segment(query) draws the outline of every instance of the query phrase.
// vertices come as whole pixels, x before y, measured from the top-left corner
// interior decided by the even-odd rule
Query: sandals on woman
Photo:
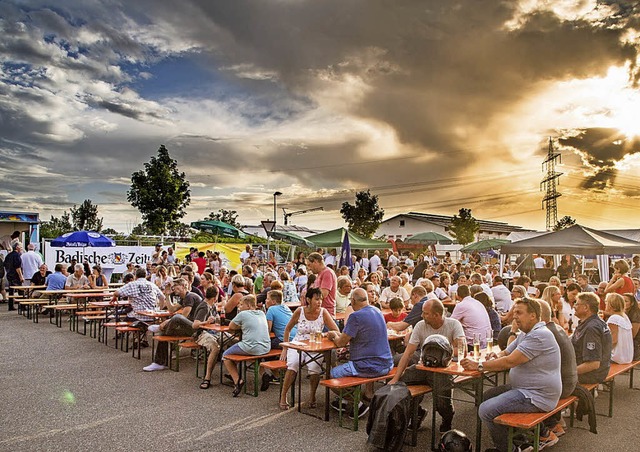
[[[239,393],[240,394],[245,383],[244,380],[240,379],[235,385],[235,387],[232,393],[233,397],[238,397]]]
[[[202,383],[200,385],[200,389],[208,389],[211,385],[211,380],[203,379]]]
[[[290,408],[288,403],[279,403],[279,408],[284,411],[289,409]]]

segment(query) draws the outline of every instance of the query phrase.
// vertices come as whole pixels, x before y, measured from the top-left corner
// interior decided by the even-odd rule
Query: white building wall
[[[375,234],[376,238],[384,235],[389,239],[400,239],[405,240],[410,237],[419,233],[427,232],[431,231],[440,233],[446,236],[450,236],[444,229],[444,227],[434,224],[404,216],[399,216],[392,219],[384,221],[379,227]],[[401,225],[403,221],[405,225]]]

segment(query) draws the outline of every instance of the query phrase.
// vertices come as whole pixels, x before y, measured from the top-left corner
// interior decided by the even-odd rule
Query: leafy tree
[[[553,231],[558,231],[567,228],[576,224],[576,220],[574,219],[570,216],[565,216],[559,220],[553,228]]]
[[[340,212],[345,221],[348,225],[350,230],[370,239],[381,224],[384,215],[384,211],[378,204],[378,195],[372,195],[368,189],[367,191],[361,191],[356,193],[355,205],[352,205],[347,202],[343,203]]]
[[[131,230],[131,235],[139,236],[142,235],[151,235],[147,229],[146,229],[145,225],[141,223],[133,227],[132,232]]]
[[[144,164],[144,169],[133,173],[131,178],[132,184],[127,196],[128,201],[140,211],[146,229],[155,234],[164,234],[186,214],[185,209],[190,203],[190,196],[189,183],[186,179],[185,172],[178,172],[177,161],[171,158],[165,146],[161,144],[157,157],[152,157],[150,162]]]
[[[190,237],[192,234],[190,225],[180,222],[176,222],[170,226],[170,228],[168,231],[168,235],[175,237]]]
[[[101,231],[103,223],[103,219],[98,217],[98,206],[93,204],[90,199],[86,199],[78,208],[75,204],[71,209],[71,216],[74,230],[87,230],[99,232]]]
[[[475,235],[479,229],[479,222],[471,215],[471,209],[461,208],[459,211],[459,215],[454,215],[450,225],[449,226],[449,231],[452,236],[456,238],[459,244],[466,245],[474,241],[475,239]]]
[[[73,231],[73,228],[70,219],[70,215],[64,210],[60,218],[52,216],[50,220],[46,222],[42,222],[40,226],[40,236],[43,238],[55,238],[65,233]]]
[[[206,219],[208,220],[221,221],[240,229],[242,225],[237,221],[238,214],[236,210],[219,209],[217,212],[211,212]]]
[[[102,234],[107,235],[124,235],[122,234],[121,234],[114,229],[112,228],[106,228],[101,231]]]

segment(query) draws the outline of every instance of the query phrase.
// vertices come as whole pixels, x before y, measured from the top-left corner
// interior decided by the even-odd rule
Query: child
[[[398,322],[402,321],[406,318],[408,314],[405,310],[405,306],[402,300],[398,297],[394,297],[388,302],[392,313],[385,314],[384,317],[386,323],[391,322]]]

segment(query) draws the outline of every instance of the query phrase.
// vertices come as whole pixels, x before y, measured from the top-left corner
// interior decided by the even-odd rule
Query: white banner
[[[74,257],[78,263],[83,263],[85,257],[91,266],[98,264],[105,270],[105,274],[118,273],[123,273],[126,269],[126,264],[129,262],[143,266],[152,259],[155,249],[153,246],[127,246],[105,247],[88,247],[84,248],[64,247],[54,247],[50,246],[50,242],[45,242],[44,252],[45,262],[50,270],[53,271],[56,264],[61,263],[70,264]]]

